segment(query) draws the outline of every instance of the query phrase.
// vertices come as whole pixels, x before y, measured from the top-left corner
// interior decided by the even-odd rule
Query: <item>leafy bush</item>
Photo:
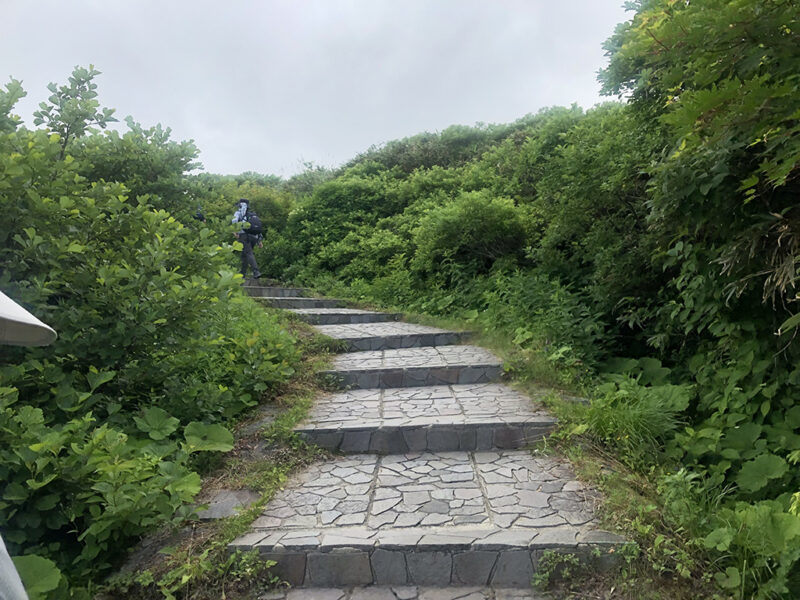
[[[486,274],[499,258],[519,256],[525,243],[524,230],[519,213],[510,199],[496,198],[484,191],[463,193],[452,202],[433,209],[422,217],[414,234],[414,242],[417,250],[412,261],[412,268],[424,274],[441,273],[443,261],[451,261],[473,275]]]
[[[4,113],[0,120],[0,265],[0,284],[7,293],[54,327],[60,337],[47,348],[0,347],[0,478],[6,483],[0,498],[0,525],[12,553],[25,554],[29,563],[46,564],[31,557],[37,554],[52,559],[72,583],[84,583],[110,565],[131,540],[159,524],[181,520],[191,512],[189,505],[200,486],[198,453],[226,451],[232,447],[232,436],[223,424],[290,377],[299,358],[294,338],[272,317],[242,296],[239,279],[230,268],[233,247],[217,243],[217,234],[207,227],[186,227],[165,210],[152,208],[148,200],[178,202],[174,199],[143,195],[131,200],[125,182],[90,181],[84,175],[99,167],[85,158],[109,143],[115,147],[112,158],[127,167],[116,174],[153,194],[161,183],[173,190],[186,167],[168,182],[145,167],[163,151],[164,138],[152,132],[77,142],[43,130],[18,129],[18,122]],[[12,82],[0,96],[0,108],[9,112],[22,90]],[[93,88],[78,76],[77,97],[85,94],[90,118],[94,113]],[[126,162],[125,153],[134,150],[138,158]],[[80,145],[84,159],[70,154]]]

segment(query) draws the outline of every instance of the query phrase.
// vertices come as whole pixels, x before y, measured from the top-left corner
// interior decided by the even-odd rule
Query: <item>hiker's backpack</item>
[[[247,229],[247,233],[254,235],[261,235],[263,232],[263,228],[262,223],[260,219],[254,211],[248,211],[245,216],[245,220],[250,223],[250,227]]]

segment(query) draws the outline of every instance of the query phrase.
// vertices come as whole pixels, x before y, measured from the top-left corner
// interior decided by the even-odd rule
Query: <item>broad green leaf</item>
[[[5,486],[5,489],[2,496],[3,499],[13,501],[19,501],[28,499],[29,494],[28,490],[18,482],[11,482]]]
[[[736,479],[740,488],[748,492],[754,492],[759,490],[767,484],[769,480],[782,477],[788,470],[788,465],[784,459],[778,456],[771,454],[763,454],[744,464]]]
[[[724,528],[719,528],[713,531],[703,539],[703,543],[706,548],[714,548],[720,551],[724,551],[727,550],[734,537],[734,531],[728,527],[722,527]]]
[[[116,371],[91,371],[85,375],[88,382],[92,391],[93,391],[103,384],[113,379],[116,375]]]
[[[139,429],[148,434],[151,439],[158,441],[165,439],[177,429],[180,423],[179,419],[170,416],[165,410],[158,407],[150,407],[144,411],[144,417],[134,417],[134,421]]]
[[[734,589],[739,587],[741,582],[740,574],[738,569],[734,567],[728,567],[724,573],[716,573],[715,576],[716,581],[724,588],[729,589]]]
[[[62,576],[61,572],[52,560],[36,555],[25,555],[11,558],[19,574],[30,600],[44,600],[48,597],[48,593],[56,589],[59,585]]]
[[[233,448],[233,436],[231,432],[221,425],[217,424],[205,424],[198,422],[192,422],[185,427],[184,434],[189,452],[208,451],[216,451],[227,452]]]

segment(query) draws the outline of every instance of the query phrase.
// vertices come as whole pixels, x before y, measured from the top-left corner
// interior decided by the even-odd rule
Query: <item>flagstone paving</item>
[[[396,321],[402,316],[398,313],[387,313],[355,309],[337,308],[311,308],[307,309],[288,309],[310,324],[317,325],[350,324],[357,323],[369,323],[389,321]]]
[[[438,346],[456,344],[462,341],[468,334],[467,332],[450,331],[422,325],[400,322],[380,322],[378,323],[329,325],[320,325],[315,328],[324,335],[345,342],[349,351],[364,351],[429,346]]]
[[[487,350],[475,346],[456,345],[463,333],[395,322],[401,315],[337,308],[290,309],[328,336],[346,341],[354,351],[337,356],[326,376],[337,380],[345,391],[324,395],[296,431],[317,445],[348,454],[316,462],[290,479],[265,508],[248,533],[233,541],[230,549],[257,550],[264,559],[274,561],[276,573],[298,590],[269,592],[262,600],[320,599],[325,600],[505,600],[539,598],[530,591],[531,579],[545,551],[571,552],[602,563],[625,540],[598,528],[593,509],[598,495],[578,481],[563,458],[536,456],[520,448],[538,439],[556,422],[528,397],[496,381],[502,373],[502,362]]]
[[[340,354],[334,359],[332,368],[320,374],[340,380],[341,387],[358,388],[381,388],[425,386],[447,384],[468,384],[490,382],[498,378],[502,372],[502,362],[489,351],[479,347],[466,345],[460,346],[443,346],[356,352]]]
[[[410,451],[481,450],[523,447],[537,441],[554,426],[555,420],[533,404],[530,398],[504,385],[485,384],[354,390],[326,395],[318,399],[306,420],[294,429],[308,441],[326,449],[347,452],[372,452],[380,454],[405,453]]]
[[[280,589],[263,594],[258,600],[546,600],[549,596],[527,589],[504,588],[460,587],[437,588],[410,586],[371,586],[345,589],[328,588],[306,589]]]
[[[249,280],[243,288],[248,295],[255,297],[303,297],[308,292],[303,288],[280,287],[270,286],[261,286],[254,283],[254,280]]]
[[[616,545],[621,539],[596,529],[593,513],[594,494],[577,481],[563,461],[547,457],[535,457],[523,450],[487,452],[446,452],[383,456],[361,455],[318,462],[290,480],[253,524],[251,532],[233,542],[233,547],[245,550],[254,549],[283,568],[283,576],[294,585],[332,586],[377,584],[525,586],[529,583],[536,563],[546,549],[566,549],[579,552],[593,545]]]
[[[291,297],[284,297],[278,296],[276,297],[257,297],[256,299],[274,308],[293,309],[335,308],[343,306],[342,301],[333,299],[319,298]]]

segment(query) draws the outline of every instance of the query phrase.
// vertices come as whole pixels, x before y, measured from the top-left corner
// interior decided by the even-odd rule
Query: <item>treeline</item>
[[[51,94],[34,116],[38,129],[23,128],[11,111],[24,92],[13,79],[0,94],[0,288],[58,331],[58,341],[45,348],[0,347],[0,531],[34,598],[90,597],[92,586],[142,535],[165,523],[180,523],[190,515],[210,453],[232,449],[230,425],[243,411],[269,396],[294,373],[300,358],[296,341],[284,327],[242,294],[230,218],[236,197],[251,196],[271,227],[283,227],[292,193],[280,179],[249,174],[239,177],[188,176],[197,165],[197,149],[192,142],[175,142],[161,125],[147,129],[129,119],[126,132],[99,131],[114,119],[112,110],[98,106],[94,69],[76,68],[65,86],[50,85]],[[208,214],[205,223],[194,218],[198,203]]]
[[[593,397],[584,429],[637,469],[656,472],[668,525],[686,534],[717,569],[715,582],[736,597],[797,597],[800,593],[800,404],[800,377],[796,267],[800,258],[800,11],[794,1],[719,0],[679,3],[666,0],[642,0],[631,22],[620,26],[607,43],[611,65],[600,75],[606,91],[629,98],[584,112],[577,107],[548,109],[508,126],[457,128],[398,141],[365,152],[295,205],[283,225],[270,231],[259,262],[271,276],[424,313],[458,316],[511,338],[522,360],[546,360],[561,372],[563,385],[583,381]]]

